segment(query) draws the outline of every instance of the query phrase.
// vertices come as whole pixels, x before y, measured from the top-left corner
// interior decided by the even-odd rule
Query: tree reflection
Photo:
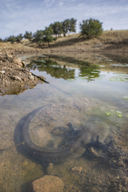
[[[75,69],[72,69],[66,68],[65,64],[64,66],[59,65],[57,62],[49,59],[50,60],[39,60],[33,61],[29,64],[26,66],[29,67],[32,69],[38,69],[40,71],[45,71],[53,77],[57,78],[70,79],[75,79]]]
[[[93,81],[94,79],[99,77],[100,69],[99,71],[99,66],[95,64],[85,63],[87,64],[84,64],[80,65],[80,72],[79,77],[82,77],[84,79],[85,78],[89,81]]]
[[[34,69],[32,70],[38,69],[38,71],[44,71],[51,75],[52,77],[66,79],[64,80],[71,79],[75,79],[75,74],[76,62],[77,64],[77,69],[79,66],[79,72],[78,77],[82,79],[86,79],[88,81],[93,81],[94,79],[99,77],[100,70],[98,65],[89,63],[90,62],[85,62],[73,59],[73,61],[70,60],[71,63],[74,64],[75,62],[75,67],[72,65],[74,67],[70,68],[69,69],[68,64],[66,67],[66,63],[68,63],[68,60],[64,60],[68,58],[61,58],[62,59],[60,60],[66,62],[63,65],[63,66],[59,64],[59,60],[60,58],[55,58],[57,61],[52,60],[52,57],[48,56],[47,59],[38,60],[40,59],[31,61],[31,63],[26,66],[30,68],[30,69]]]

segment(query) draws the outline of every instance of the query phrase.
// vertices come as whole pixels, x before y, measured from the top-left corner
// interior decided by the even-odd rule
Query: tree
[[[16,37],[15,36],[11,36],[7,38],[6,41],[11,42],[13,44],[15,41],[16,43]]]
[[[70,21],[71,20],[67,19],[63,21],[62,24],[62,28],[64,37],[65,37],[70,28]]]
[[[0,42],[2,42],[3,41],[0,37]]]
[[[30,42],[32,39],[32,32],[30,32],[26,31],[24,35],[24,38],[29,40]]]
[[[75,27],[76,29],[76,20],[73,18],[69,19],[67,19],[62,22],[62,26],[63,34],[65,37],[67,33],[70,32],[75,32],[76,31]]]
[[[57,36],[59,36],[62,32],[62,23],[60,22],[55,22],[52,24],[50,24],[50,27],[53,29],[53,33]]]
[[[33,38],[33,42],[37,42],[39,45],[42,41],[43,42],[44,35],[44,31],[42,30],[36,30],[38,31],[34,33]]]
[[[53,37],[53,29],[50,27],[46,27],[44,31],[44,34],[43,41],[48,43],[48,46],[50,46],[50,42],[54,41],[55,40],[57,39]]]
[[[70,26],[69,31],[72,32],[76,32],[76,21],[78,21],[73,18],[71,18],[70,21]]]
[[[20,34],[16,37],[16,42],[19,42],[20,43],[23,38],[23,36],[24,35]]]
[[[80,22],[80,27],[81,31],[80,32],[82,36],[86,36],[87,38],[91,38],[93,37],[101,34],[103,30],[102,27],[102,23],[99,21],[91,18],[88,20],[83,20],[81,24]]]

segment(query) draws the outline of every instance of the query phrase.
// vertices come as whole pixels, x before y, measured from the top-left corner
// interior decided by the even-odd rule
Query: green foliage
[[[82,36],[86,36],[87,38],[91,38],[93,37],[101,34],[103,30],[102,27],[102,23],[97,20],[91,18],[88,20],[83,20],[81,24],[80,22],[80,26],[81,32],[80,32]]]
[[[32,32],[30,32],[26,31],[24,35],[24,38],[29,40],[30,42],[32,39]]]
[[[69,31],[72,32],[76,32],[76,21],[78,21],[73,18],[71,18],[70,21],[70,26]]]
[[[75,30],[76,26],[76,20],[73,18],[69,19],[67,19],[62,22],[62,26],[63,34],[65,37],[67,33],[70,32],[76,32],[76,28]]]
[[[49,47],[50,46],[50,42],[54,41],[55,40],[57,39],[53,37],[53,31],[52,27],[46,27],[44,31],[44,34],[43,41],[48,43]]]
[[[0,37],[0,42],[2,42],[3,41]]]
[[[62,34],[63,30],[62,32],[62,23],[60,22],[55,22],[52,24],[50,24],[50,26],[53,30],[53,34],[55,34],[56,36],[60,36],[58,35]]]
[[[39,44],[43,42],[44,35],[44,31],[42,30],[36,30],[38,31],[34,33],[33,38],[33,42],[37,42]]]
[[[23,38],[23,36],[24,35],[20,34],[16,37],[16,42],[20,43]]]
[[[16,37],[15,36],[11,36],[7,38],[6,41],[7,43],[7,41],[12,43],[12,45],[15,41],[16,43]]]

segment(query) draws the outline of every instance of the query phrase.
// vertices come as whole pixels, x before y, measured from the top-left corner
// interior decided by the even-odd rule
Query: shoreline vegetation
[[[0,42],[0,81],[1,86],[0,87],[0,91],[1,95],[10,94],[18,94],[29,88],[33,88],[37,83],[43,83],[42,79],[47,82],[43,77],[37,77],[30,73],[26,67],[24,67],[25,63],[24,63],[18,58],[22,55],[27,55],[25,56],[32,55],[55,55],[59,57],[67,57],[74,58],[80,61],[87,61],[95,64],[95,60],[92,60],[92,54],[100,54],[104,55],[110,59],[113,57],[113,59],[121,58],[125,63],[128,61],[128,30],[111,30],[109,31],[103,31],[101,35],[89,39],[80,36],[80,34],[68,34],[64,37],[65,36],[59,36],[56,41],[50,42],[50,46],[46,43],[43,42],[39,44],[40,43],[33,42],[26,39],[22,39],[20,43],[14,42],[13,44],[10,42]],[[15,90],[20,90],[16,92]],[[12,87],[13,89],[14,91],[12,91]]]

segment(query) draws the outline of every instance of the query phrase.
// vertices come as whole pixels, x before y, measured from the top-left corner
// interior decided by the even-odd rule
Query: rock
[[[47,173],[50,174],[52,170],[54,165],[52,164],[54,163],[49,163],[48,167],[47,168]]]
[[[73,167],[72,170],[73,173],[76,174],[80,175],[82,173],[82,169],[84,169],[80,166],[78,167]]]
[[[1,71],[0,72],[0,73],[5,74],[5,71],[3,70]]]
[[[32,184],[30,188],[30,191],[33,192],[63,192],[64,185],[63,181],[59,178],[55,176],[45,175],[45,176],[32,182]]]
[[[20,66],[24,66],[23,65],[20,58],[16,57],[11,56],[13,55],[6,54],[6,59],[10,62],[14,63]]]
[[[13,60],[14,63],[19,65],[22,66],[23,66],[23,65],[20,58],[14,57]]]
[[[34,80],[34,76],[32,75],[30,75],[29,78],[30,80]]]
[[[22,79],[20,77],[16,76],[12,76],[12,79],[22,81]]]

